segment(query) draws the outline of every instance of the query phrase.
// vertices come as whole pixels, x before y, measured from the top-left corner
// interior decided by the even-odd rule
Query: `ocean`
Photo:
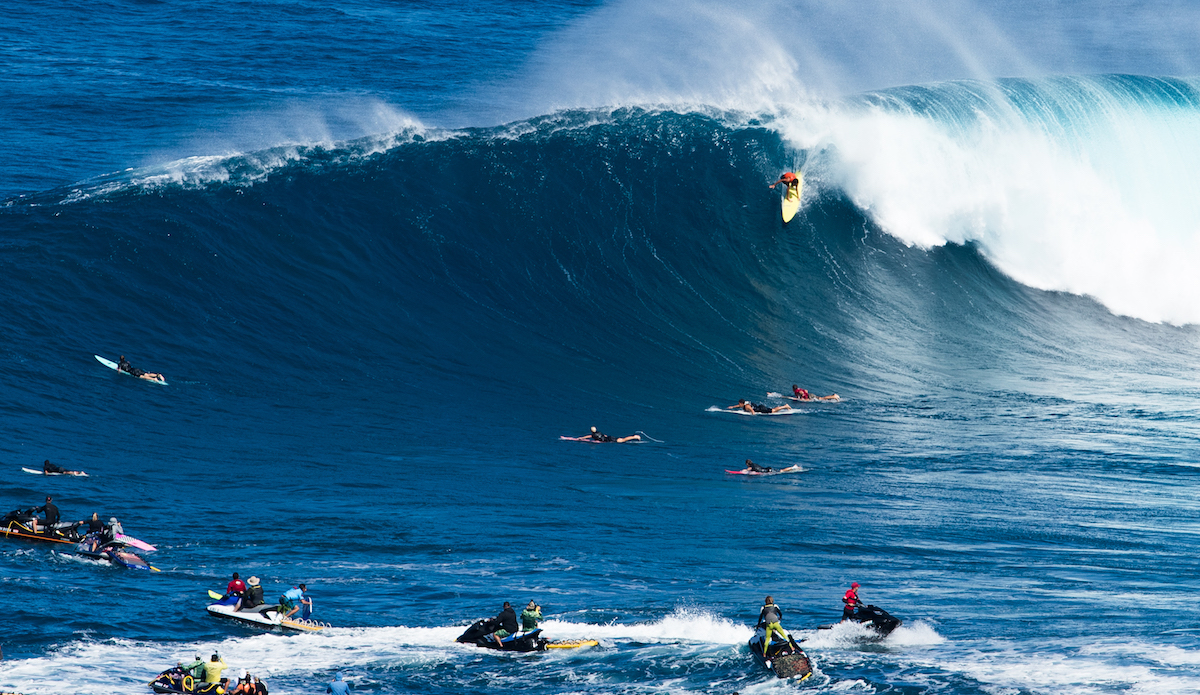
[[[119,517],[127,533],[155,545],[152,573],[115,568],[39,544],[0,538],[0,689],[27,695],[141,693],[160,670],[212,653],[268,681],[272,693],[322,693],[336,672],[367,693],[864,693],[984,695],[1191,693],[1200,690],[1200,635],[1188,597],[1200,590],[1200,285],[1194,267],[1200,256],[1200,81],[1194,32],[1200,9],[1169,3],[1080,3],[595,1],[447,2],[118,0],[70,8],[41,0],[7,8],[0,20],[0,348],[0,505],[35,507],[51,494],[66,520]],[[204,609],[234,572],[261,577],[268,601],[303,581],[326,631],[283,635],[218,620]],[[454,642],[470,623],[533,599],[543,606],[548,639],[598,639],[598,647],[518,655]],[[782,682],[755,663],[746,644],[768,593],[813,661],[812,678]],[[838,619],[849,584],[905,623],[885,639]],[[721,411],[742,398],[777,405],[794,384],[841,401],[797,405],[795,415],[757,418]],[[784,226],[773,182],[786,170],[805,179],[801,213]],[[165,387],[114,373],[93,355],[166,374]],[[728,474],[748,460],[801,473],[753,478]],[[42,478],[23,472],[47,459],[90,476]],[[595,428],[638,444],[565,442]]]

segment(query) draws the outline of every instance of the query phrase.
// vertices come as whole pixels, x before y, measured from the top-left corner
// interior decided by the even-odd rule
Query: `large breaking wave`
[[[119,174],[64,190],[9,201],[1,213],[11,231],[2,254],[10,350],[15,359],[136,344],[183,373],[230,361],[270,382],[321,363],[339,377],[386,382],[396,393],[452,393],[470,384],[497,384],[506,394],[552,392],[564,383],[647,401],[685,392],[699,379],[714,394],[805,375],[877,392],[946,386],[959,364],[1108,359],[1074,354],[1069,346],[1104,338],[1120,320],[1087,300],[1034,291],[1036,287],[1094,296],[1112,311],[1154,321],[1200,321],[1189,260],[1195,257],[1200,207],[1184,193],[1200,147],[1195,86],[1183,80],[1110,77],[942,84],[896,89],[752,116],[693,108],[568,111],[492,129],[437,131],[412,123],[396,134],[335,145],[296,147]],[[801,218],[784,228],[769,181],[790,168],[803,168],[809,183]],[[1137,337],[1153,350],[1163,334],[1143,323]]]

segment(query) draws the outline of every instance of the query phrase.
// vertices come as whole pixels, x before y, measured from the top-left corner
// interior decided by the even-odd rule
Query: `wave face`
[[[1044,186],[1089,186],[1097,205],[1116,162],[1095,162],[1097,133],[1140,107],[1163,161],[1146,171],[1171,167],[1168,118],[1190,119],[1188,82],[1111,78],[916,87],[758,117],[707,109],[571,110],[495,128],[444,131],[407,122],[396,133],[328,146],[291,147],[135,170],[9,201],[1,208],[2,406],[11,435],[0,447],[6,460],[78,462],[92,477],[74,482],[11,479],[2,497],[14,508],[53,490],[67,515],[107,509],[160,548],[161,575],[130,577],[32,548],[0,552],[0,598],[23,605],[0,684],[31,692],[135,692],[158,667],[213,646],[298,691],[342,668],[381,692],[477,692],[497,682],[555,692],[697,692],[762,683],[742,645],[764,590],[788,595],[788,626],[813,633],[820,693],[924,681],[945,692],[1189,691],[1197,682],[1191,624],[1158,608],[1177,594],[1180,559],[1194,556],[1192,502],[1182,487],[1195,461],[1197,330],[1129,317],[1069,264],[1107,261],[1070,244],[1084,229],[1111,250],[1126,236],[1087,210],[1078,226],[1057,226]],[[232,568],[260,574],[273,590],[309,579],[323,619],[345,628],[320,637],[233,636],[203,616],[203,591],[221,587]],[[552,603],[554,637],[601,636],[605,649],[543,662],[493,658],[451,643],[457,629],[509,599]],[[876,651],[857,630],[807,630],[837,617],[837,590],[856,578],[907,624]],[[846,401],[785,418],[750,418],[704,410],[796,384]],[[801,215],[784,227],[771,180],[798,167],[809,179]],[[641,429],[659,442],[610,449],[556,440],[594,424],[616,435]],[[745,459],[804,464],[804,474],[738,482],[722,472]],[[99,366],[93,352],[166,373],[170,387],[143,385]],[[1161,197],[1153,213],[1183,238],[1188,204]],[[1153,209],[1154,186],[1132,186],[1119,210]],[[1128,313],[1188,321],[1137,295]],[[120,672],[116,686],[87,667],[98,662]],[[1056,109],[1074,89],[1078,114]],[[27,583],[56,589],[26,600]],[[64,619],[62,597],[83,609]]]

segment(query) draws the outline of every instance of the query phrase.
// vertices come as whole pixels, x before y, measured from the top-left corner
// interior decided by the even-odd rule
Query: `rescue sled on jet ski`
[[[893,631],[902,624],[902,620],[896,618],[877,606],[867,605],[858,608],[853,617],[848,620],[865,626],[873,630],[881,638],[887,637]],[[836,624],[818,626],[819,630],[833,629]]]
[[[75,554],[87,558],[130,569],[160,571],[150,565],[141,557],[130,550],[132,544],[120,538],[106,541],[100,534],[89,534],[76,545]]]
[[[301,618],[282,618],[286,613],[279,605],[266,603],[251,607],[245,605],[239,610],[235,610],[239,597],[230,595],[224,596],[210,590],[208,595],[218,601],[207,606],[208,612],[213,616],[231,619],[244,623],[270,629],[276,628],[307,632],[318,632],[330,626],[329,624]]]
[[[771,642],[765,654],[763,648],[763,641],[765,637],[765,628],[758,628],[747,644],[756,661],[782,679],[797,678],[802,681],[812,675],[812,669],[809,657],[793,640],[787,640],[777,633],[773,633]]]
[[[184,694],[221,695],[225,693],[228,683],[228,678],[223,678],[217,683],[208,683],[201,679],[197,679],[177,668],[173,668],[160,674],[148,684],[156,693]]]
[[[477,620],[461,635],[455,640],[460,643],[473,644],[479,647],[498,650],[523,652],[544,651],[548,649],[572,649],[599,645],[598,640],[586,639],[551,641],[543,637],[541,629],[535,629],[527,632],[517,633],[501,639],[499,645],[491,635],[501,627],[499,621],[494,618]]]
[[[76,543],[82,539],[77,532],[78,522],[58,522],[48,527],[38,517],[33,509],[24,510],[19,509],[8,513],[0,521],[0,533],[6,537],[45,542],[67,544]],[[38,519],[38,533],[32,532],[34,519]]]

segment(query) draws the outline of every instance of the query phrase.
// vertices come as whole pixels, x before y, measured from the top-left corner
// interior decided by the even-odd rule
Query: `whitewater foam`
[[[947,243],[973,243],[1002,271],[1028,286],[1095,297],[1116,314],[1175,324],[1200,322],[1200,306],[1190,299],[1200,292],[1200,276],[1193,266],[1200,253],[1200,202],[1188,191],[1200,154],[1200,99],[1192,82],[1114,77],[946,84],[892,91],[837,105],[808,108],[780,120],[781,133],[798,147],[813,150],[807,175],[820,186],[841,189],[884,230],[909,244],[927,248]]]

